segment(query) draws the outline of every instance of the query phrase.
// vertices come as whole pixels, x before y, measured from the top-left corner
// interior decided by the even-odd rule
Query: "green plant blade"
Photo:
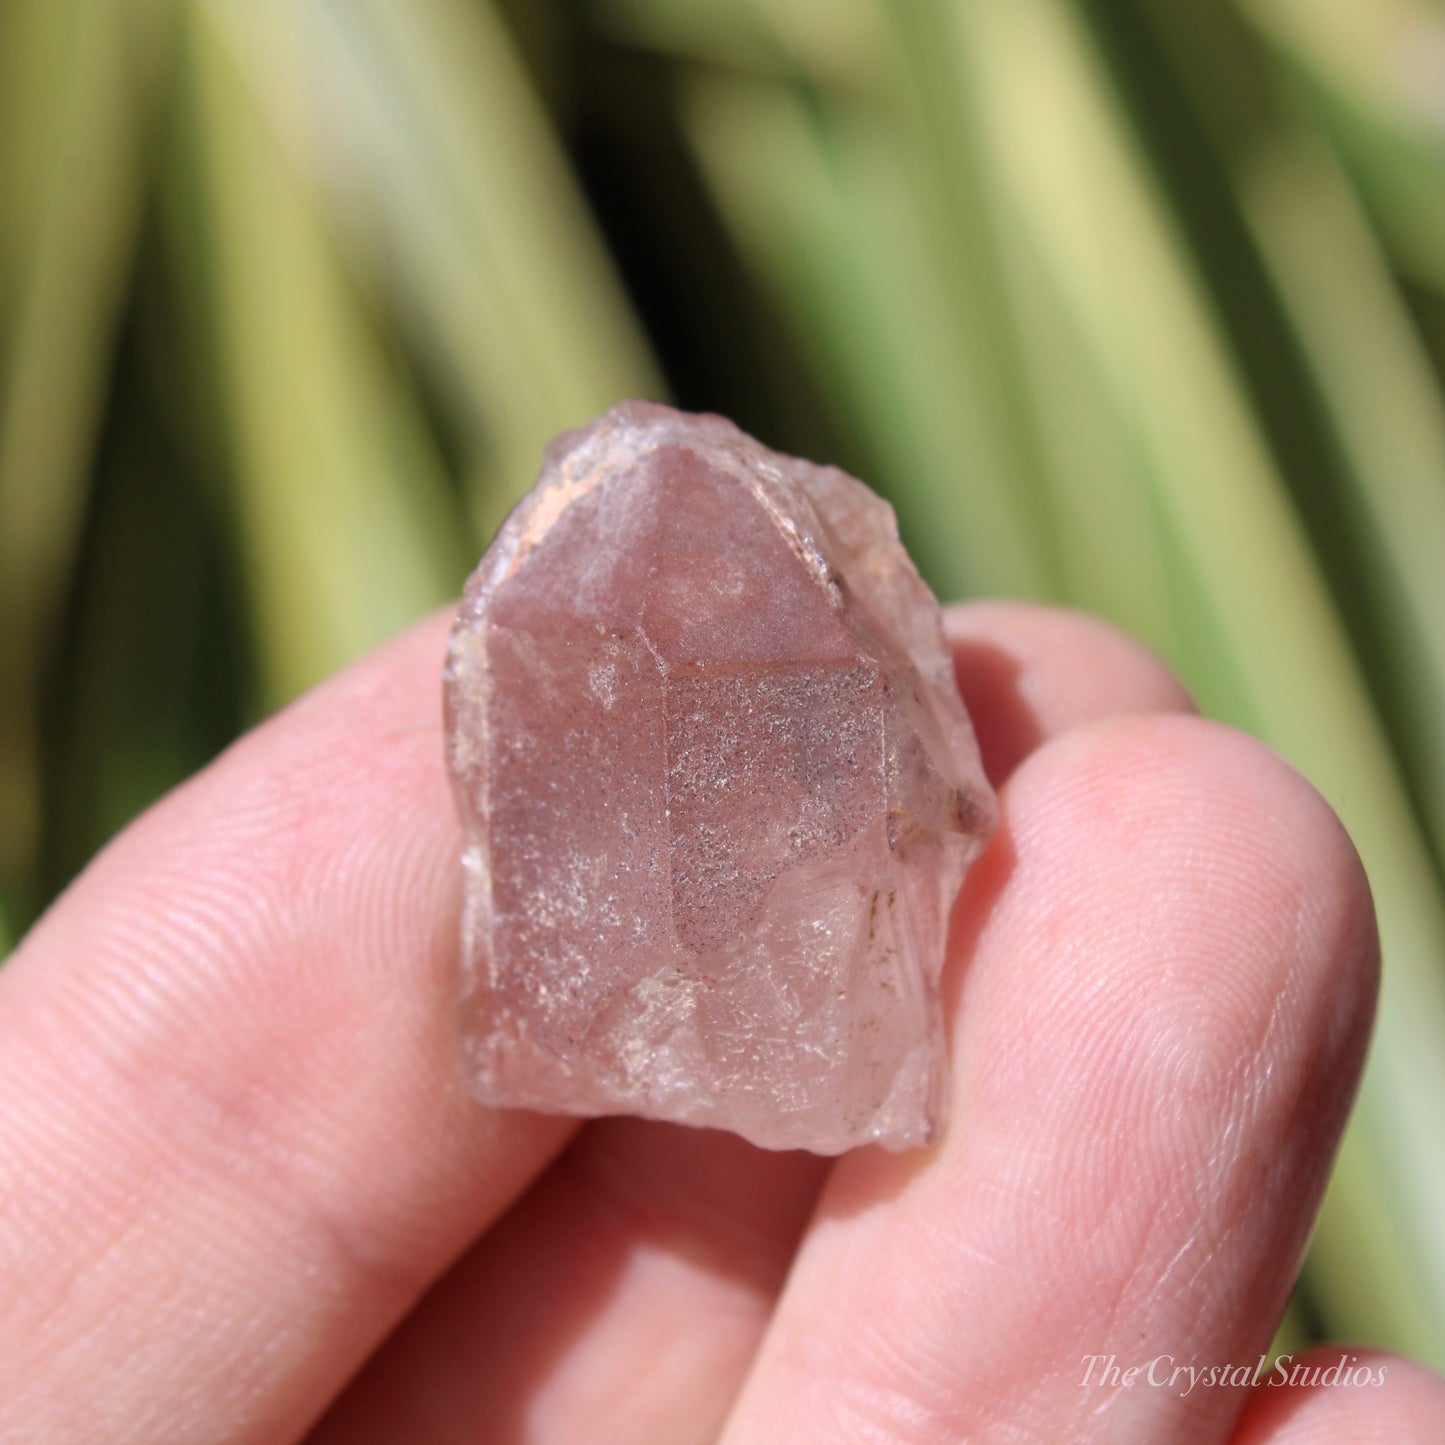
[[[311,48],[340,101],[331,124],[322,126],[318,182],[326,189],[349,242],[386,276],[428,366],[437,378],[465,452],[462,465],[479,531],[486,536],[536,473],[544,443],[558,431],[583,424],[626,395],[661,396],[664,389],[544,113],[492,5],[449,0],[307,0]]]
[[[0,47],[0,392],[0,677],[4,677],[4,705],[0,709],[0,794],[7,802],[7,826],[0,831],[0,886],[19,892],[30,885],[40,827],[37,759],[40,691],[82,523],[94,440],[104,401],[111,347],[135,246],[148,170],[146,151],[171,14],[167,0],[15,0],[5,15]]]
[[[369,318],[328,237],[319,198],[288,159],[236,56],[263,40],[273,62],[267,82],[300,103],[306,86],[298,35],[287,7],[265,1],[239,8],[199,0],[192,8],[185,55],[193,101],[206,265],[219,383],[234,460],[235,494],[267,700],[271,705],[292,695],[445,599],[455,582],[462,530],[425,426],[399,368],[386,365]]]
[[[1441,104],[1440,58],[1445,52],[1445,15],[1427,0],[1334,0],[1324,5],[1307,0],[1236,0],[1237,7],[1258,27],[1297,78],[1330,139],[1336,145],[1385,230],[1400,261],[1423,282],[1445,292],[1445,112]]]

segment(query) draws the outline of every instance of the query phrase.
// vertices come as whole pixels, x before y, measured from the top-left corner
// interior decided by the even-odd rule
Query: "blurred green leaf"
[[[819,371],[822,391],[839,408],[838,426],[857,429],[870,456],[888,459],[894,500],[923,566],[946,590],[959,591],[966,585],[1037,592],[1042,589],[1039,564],[992,458],[946,321],[908,281],[921,274],[916,267],[875,265],[881,231],[889,254],[920,243],[917,231],[897,210],[875,210],[873,234],[847,197],[841,165],[869,165],[868,136],[848,136],[858,149],[840,158],[844,138],[835,135],[832,154],[812,128],[805,106],[790,94],[757,81],[695,80],[687,104],[690,133],[740,242],[767,279],[776,302],[792,316],[798,339]],[[887,166],[879,166],[869,179],[887,185]]]
[[[11,0],[0,39],[0,209],[0,677],[4,678],[4,706],[0,710],[0,794],[7,803],[8,823],[0,832],[0,888],[30,887],[40,827],[38,781],[39,706],[85,507],[92,444],[104,400],[111,343],[133,252],[148,172],[147,147],[171,19],[168,0]]]
[[[1417,807],[1432,836],[1437,857],[1445,857],[1445,660],[1445,570],[1439,565],[1445,536],[1445,404],[1409,317],[1386,271],[1372,234],[1327,154],[1300,144],[1262,154],[1247,182],[1251,215],[1281,297],[1296,326],[1347,461],[1351,488],[1337,503],[1336,521],[1360,555],[1360,573],[1366,584],[1355,597],[1357,608],[1372,610],[1369,640],[1391,719],[1396,724]]]
[[[385,271],[428,363],[439,377],[465,447],[464,468],[479,533],[489,535],[508,506],[535,476],[545,442],[559,430],[580,425],[627,395],[661,397],[663,389],[550,127],[523,74],[511,43],[491,4],[442,0],[308,0],[311,62],[324,77],[335,104],[316,106],[316,174],[347,226],[347,239]]]
[[[832,399],[838,429],[857,435],[898,507],[905,532],[927,574],[948,594],[985,590],[1042,596],[1057,575],[1048,522],[1037,495],[1037,448],[1004,382],[1015,345],[988,345],[1003,325],[992,287],[959,280],[940,297],[936,283],[956,250],[967,202],[951,198],[956,177],[923,170],[907,145],[921,117],[905,122],[901,137],[888,129],[897,116],[836,97],[822,110],[813,97],[785,83],[717,74],[692,78],[682,113],[699,160],[738,244],[762,278],[818,373],[821,393]],[[972,246],[993,261],[993,238],[986,225],[969,225]]]
[[[184,51],[190,124],[194,125],[217,367],[235,454],[236,511],[248,560],[248,580],[267,694],[274,703],[289,697],[450,596],[466,548],[434,447],[400,367],[387,364],[372,320],[326,233],[318,198],[288,160],[236,54],[255,42],[267,45],[273,106],[302,106],[308,79],[293,9],[264,0],[245,6],[200,2],[192,8]]]
[[[871,0],[700,0],[684,5],[675,0],[604,0],[595,7],[607,32],[619,42],[701,62],[713,68],[779,80],[807,80],[841,92],[873,93],[888,75],[879,62],[881,52],[891,43],[883,10]]]
[[[1276,47],[1302,85],[1324,127],[1381,220],[1401,260],[1421,281],[1445,291],[1445,72],[1445,14],[1427,0],[1336,0],[1324,5],[1308,0],[1235,0],[1241,10]]]

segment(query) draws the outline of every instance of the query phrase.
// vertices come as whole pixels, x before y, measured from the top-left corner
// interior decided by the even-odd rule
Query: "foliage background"
[[[535,470],[544,439],[632,393],[723,411],[776,446],[850,466],[894,499],[907,540],[939,591],[1052,598],[1094,609],[1137,631],[1173,661],[1208,711],[1260,733],[1300,766],[1340,810],[1365,856],[1380,907],[1387,975],[1376,1048],[1284,1342],[1319,1333],[1409,1350],[1445,1367],[1445,869],[1445,11],[1438,0],[149,0],[0,0],[0,948],[22,930],[113,830],[253,720],[455,591],[470,561]]]

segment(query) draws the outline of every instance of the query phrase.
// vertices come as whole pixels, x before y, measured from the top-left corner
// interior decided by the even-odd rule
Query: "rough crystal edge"
[[[689,413],[688,420],[716,450],[703,452],[690,437],[684,444],[671,434],[677,414],[655,403],[637,400],[620,403],[588,427],[558,434],[546,447],[539,481],[509,512],[478,568],[469,577],[451,634],[444,673],[444,704],[449,738],[462,730],[453,726],[460,673],[458,648],[499,586],[513,574],[571,504],[638,459],[648,445],[688,445],[748,487],[842,614],[845,609],[838,576],[825,559],[820,536],[856,559],[858,550],[847,545],[824,520],[813,480],[822,474],[886,516],[891,565],[930,606],[934,623],[922,657],[912,645],[903,647],[912,665],[935,684],[936,695],[954,700],[948,727],[927,729],[936,742],[948,744],[947,732],[963,740],[965,756],[952,758],[957,772],[983,775],[973,726],[958,694],[938,602],[902,545],[892,505],[843,470],[774,452],[801,495],[812,525],[797,528],[775,498],[785,479],[771,459],[755,456],[758,445],[726,417]],[[684,1114],[631,1109],[628,1114],[703,1127],[721,1127],[771,1151],[798,1148],[829,1157],[871,1143],[896,1151],[935,1145],[947,1124],[949,1064],[938,992],[944,958],[926,961],[918,982],[932,995],[928,1107],[915,1130],[875,1127],[825,1140],[813,1133],[806,1141],[788,1139],[785,1130],[764,1132]],[[939,881],[953,897],[997,824],[997,801],[985,782],[984,788],[955,789],[960,855],[948,871],[958,882]],[[509,1082],[504,1087],[476,1055],[480,1051],[470,1039],[472,1091],[481,1103],[500,1108],[528,1108],[580,1118],[614,1117],[616,1110],[534,1094]],[[475,947],[489,923],[478,916],[480,888],[468,888],[463,962],[465,994],[473,995],[484,987],[475,959],[492,951]],[[465,761],[453,757],[449,775],[464,818],[477,812],[463,784]],[[485,867],[480,848],[467,849],[473,870]],[[945,936],[953,899],[944,906]],[[632,444],[619,456],[627,432]]]

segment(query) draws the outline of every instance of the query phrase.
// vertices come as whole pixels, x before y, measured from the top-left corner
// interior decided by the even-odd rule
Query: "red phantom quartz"
[[[730,1129],[762,1145],[832,1154],[872,1140],[897,1149],[932,1142],[939,1130],[947,1062],[937,992],[951,902],[991,828],[995,808],[942,638],[939,607],[901,547],[891,508],[848,474],[768,451],[725,420],[634,401],[551,443],[539,481],[509,517],[470,580],[452,636],[445,677],[448,763],[466,833],[462,1023],[469,1073],[486,1103],[584,1115],[628,1113]]]

